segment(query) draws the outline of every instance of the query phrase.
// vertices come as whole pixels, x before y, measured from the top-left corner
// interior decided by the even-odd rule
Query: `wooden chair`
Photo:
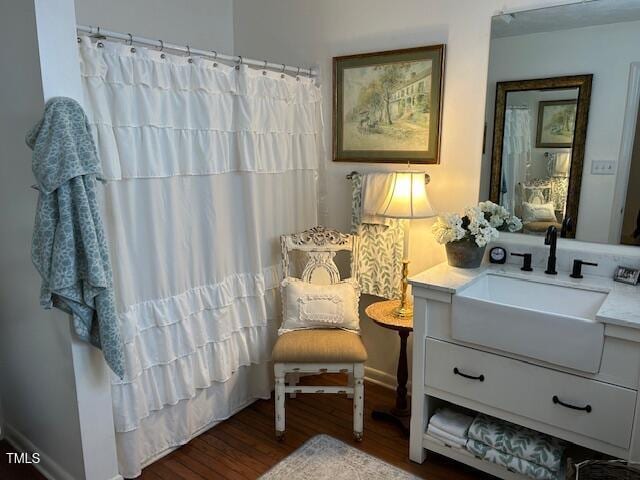
[[[275,376],[275,422],[276,438],[283,439],[285,431],[285,397],[288,392],[292,398],[299,393],[331,393],[346,394],[353,397],[354,410],[353,425],[353,436],[359,442],[363,437],[364,386],[364,363],[367,358],[367,352],[358,334],[338,329],[311,329],[292,331],[279,336],[272,353]],[[340,282],[340,275],[334,260],[336,253],[343,250],[351,252],[351,276],[357,280],[358,237],[345,234],[319,226],[298,234],[281,236],[283,271],[285,277],[290,276],[290,253],[297,250],[306,253],[306,262],[301,275],[302,281],[325,285]],[[296,386],[300,374],[319,374],[322,373],[348,373],[348,386]]]

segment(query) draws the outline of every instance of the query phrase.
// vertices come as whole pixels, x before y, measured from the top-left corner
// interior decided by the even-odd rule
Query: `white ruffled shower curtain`
[[[313,80],[251,70],[243,65],[238,69],[199,58],[187,58],[106,41],[101,48],[84,36],[79,47],[87,111],[107,181],[104,187],[104,217],[110,243],[118,310],[126,346],[127,378],[111,380],[120,473],[126,477],[138,476],[142,467],[258,398],[269,398],[271,388],[270,351],[279,321],[279,235],[309,228],[317,221],[317,177],[321,143],[320,92]]]
[[[531,116],[529,108],[506,106],[503,141],[501,200],[500,204],[506,208],[512,214],[517,214],[516,186],[525,179],[531,163],[532,142],[531,137]]]

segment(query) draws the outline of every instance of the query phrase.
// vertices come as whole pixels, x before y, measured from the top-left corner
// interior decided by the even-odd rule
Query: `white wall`
[[[589,73],[594,75],[592,90],[576,239],[584,241],[607,242],[610,237],[609,229],[616,182],[615,175],[591,175],[591,161],[596,160],[607,160],[618,161],[625,110],[630,63],[640,60],[640,22],[626,22],[567,30],[493,39],[491,43],[487,103],[487,146],[483,171],[482,194],[485,199],[488,195],[496,81],[503,81]]]
[[[326,153],[321,172],[322,193],[320,218],[327,225],[348,231],[350,219],[350,185],[344,176],[351,171],[395,170],[398,166],[376,164],[335,163],[331,162],[331,60],[333,56],[442,43],[447,45],[446,56],[441,164],[424,168],[432,177],[428,192],[437,211],[456,211],[478,200],[491,17],[502,9],[524,9],[561,3],[547,0],[404,0],[393,2],[382,0],[234,0],[234,46],[236,54],[295,64],[319,66],[321,73],[319,79],[323,87]],[[397,358],[397,335],[363,320],[363,337],[370,356],[368,367],[386,374],[386,380],[394,381]],[[444,249],[433,241],[429,231],[431,220],[413,221],[411,232],[411,272],[418,272],[444,259]],[[363,299],[364,304],[372,299]]]
[[[0,96],[0,141],[3,157],[0,166],[0,223],[2,230],[0,250],[0,380],[5,434],[10,440],[24,443],[24,438],[59,465],[61,470],[76,478],[83,478],[83,463],[72,359],[69,325],[66,315],[59,312],[44,312],[38,304],[40,283],[39,277],[30,260],[30,245],[38,192],[28,187],[35,182],[31,170],[31,153],[24,143],[25,132],[40,118],[44,105],[36,30],[35,10],[33,1],[3,2],[3,13],[0,19],[0,62],[2,69]]]
[[[0,25],[0,62],[2,69],[0,96],[0,141],[3,157],[0,166],[0,223],[2,230],[0,249],[0,392],[2,404],[2,434],[19,448],[40,452],[43,460],[39,466],[54,478],[103,480],[116,478],[115,451],[109,386],[104,363],[96,349],[74,339],[71,334],[68,317],[57,310],[44,311],[39,305],[40,279],[29,258],[37,195],[30,187],[34,182],[31,166],[31,153],[24,143],[25,132],[41,117],[45,99],[53,95],[62,95],[79,98],[81,92],[73,26],[75,21],[73,0],[22,0],[18,2],[4,2]],[[91,1],[77,0],[76,7],[80,22],[220,51],[231,52],[233,47],[232,0],[176,2],[140,1]]]
[[[100,26],[107,29],[162,40],[168,42],[232,54],[233,50],[233,0],[190,0],[186,1],[154,0],[75,0],[77,22],[85,25]]]

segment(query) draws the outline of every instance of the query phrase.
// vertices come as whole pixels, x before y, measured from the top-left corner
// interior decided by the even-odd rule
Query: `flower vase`
[[[454,241],[445,244],[448,262],[450,266],[467,269],[480,267],[485,252],[486,246],[479,247],[476,243],[474,239],[462,239]]]

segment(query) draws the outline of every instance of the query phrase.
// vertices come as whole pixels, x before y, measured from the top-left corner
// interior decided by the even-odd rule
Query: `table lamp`
[[[435,213],[427,197],[426,186],[430,179],[429,175],[423,172],[403,171],[395,173],[391,186],[376,215],[392,218],[409,220],[413,219],[434,217]],[[398,317],[411,317],[413,313],[413,306],[407,297],[409,254],[409,221],[405,221],[404,226],[403,265],[402,272],[400,305],[394,311],[394,315]]]

